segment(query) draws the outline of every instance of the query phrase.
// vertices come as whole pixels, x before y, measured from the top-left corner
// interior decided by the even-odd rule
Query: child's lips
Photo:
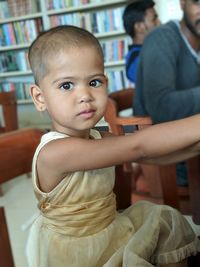
[[[90,110],[85,110],[80,112],[78,115],[79,116],[80,116],[87,119],[93,117],[93,116],[95,112],[95,110],[93,109],[88,109]]]

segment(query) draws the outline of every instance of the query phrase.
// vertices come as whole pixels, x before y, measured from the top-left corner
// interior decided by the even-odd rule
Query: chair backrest
[[[5,133],[0,134],[0,185],[5,182],[23,174],[30,173],[31,171],[32,161],[35,150],[40,141],[41,136],[44,134],[44,130],[34,129],[24,129],[12,131]],[[0,267],[14,267],[14,263],[12,253],[8,231],[5,215],[3,207],[0,207]]]
[[[14,267],[14,262],[12,253],[10,240],[9,235],[6,218],[5,217],[4,207],[0,207],[0,259],[1,257],[0,263],[0,267]]]
[[[4,123],[4,125],[1,125],[3,123],[0,120],[0,133],[9,131],[16,130],[18,127],[17,108],[16,98],[15,91],[10,91],[8,92],[0,92],[0,104],[2,107],[2,112]]]
[[[6,133],[0,134],[0,152],[1,150],[0,157],[0,184],[18,176],[24,174],[31,172],[32,159],[36,148],[39,143],[41,137],[44,133],[44,131],[39,129],[22,129],[13,131]]]
[[[109,96],[108,102],[107,109],[104,116],[105,119],[108,123],[112,132],[118,135],[123,135],[124,131],[123,126],[132,125],[143,126],[152,124],[151,118],[146,116],[144,117],[139,116],[129,117],[120,117],[119,114],[122,111],[127,109],[132,108],[132,104],[135,91],[134,92],[134,88],[126,88],[126,89],[111,93]]]

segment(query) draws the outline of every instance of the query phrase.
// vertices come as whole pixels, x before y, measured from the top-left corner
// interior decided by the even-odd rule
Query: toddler
[[[29,265],[33,267],[135,267],[165,266],[172,267],[180,267],[187,266],[186,259],[191,255],[195,255],[200,249],[199,241],[189,224],[179,212],[170,207],[163,205],[157,205],[144,201],[139,202],[120,213],[116,211],[116,204],[113,189],[115,178],[115,165],[130,161],[152,163],[160,161],[168,163],[185,159],[199,154],[200,126],[200,115],[193,116],[182,120],[156,125],[127,136],[114,136],[110,133],[92,129],[103,116],[106,108],[108,96],[107,91],[108,81],[104,71],[103,54],[99,42],[91,33],[78,27],[65,25],[53,28],[39,35],[32,44],[29,51],[29,58],[35,81],[30,90],[33,101],[38,111],[47,111],[52,121],[52,130],[43,136],[33,159],[33,185],[39,208],[40,214],[31,227],[27,249]]]

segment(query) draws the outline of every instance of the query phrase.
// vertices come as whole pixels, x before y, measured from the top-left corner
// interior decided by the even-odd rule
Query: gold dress
[[[156,205],[145,201],[141,201],[131,206],[122,213],[116,212],[116,204],[113,189],[115,179],[113,167],[89,171],[80,171],[68,174],[51,192],[47,193],[42,192],[38,186],[36,167],[36,163],[39,152],[44,145],[52,140],[60,138],[69,138],[65,135],[57,132],[49,132],[42,137],[41,142],[36,151],[33,161],[33,185],[36,196],[38,200],[38,206],[40,214],[32,225],[30,230],[27,247],[27,254],[29,266],[34,267],[137,267],[146,267],[180,261],[191,255],[195,255],[197,251],[200,251],[200,243],[189,224],[179,212],[165,205]],[[91,130],[91,136],[96,139],[102,138],[98,131]]]

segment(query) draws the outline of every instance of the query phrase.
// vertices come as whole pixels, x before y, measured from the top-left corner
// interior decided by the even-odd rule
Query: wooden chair
[[[0,152],[1,150],[0,157],[0,184],[1,184],[20,175],[25,174],[31,172],[32,159],[36,148],[44,131],[39,129],[29,128],[31,129],[22,129],[5,133],[0,135]]]
[[[151,125],[152,123],[151,119],[147,117],[120,117],[119,112],[127,109],[131,107],[132,105],[133,94],[134,92],[132,88],[128,88],[128,89],[116,92],[111,94],[112,95],[109,99],[107,109],[104,117],[108,124],[110,129],[114,134],[119,135],[124,135],[124,127],[128,125],[132,126],[137,124],[140,125]],[[116,171],[116,181],[115,192],[123,208],[127,208],[131,203],[131,193],[133,186],[135,189],[136,180],[136,176],[131,163],[125,163],[125,164],[117,166]],[[124,204],[121,203],[122,199],[124,199]],[[124,180],[126,181],[124,185]]]
[[[109,97],[107,109],[105,115],[105,119],[109,125],[110,129],[114,134],[119,135],[125,135],[125,128],[123,128],[127,126],[146,127],[152,125],[152,121],[150,117],[131,116],[125,117],[120,117],[120,112],[132,108],[132,103],[134,95],[134,88],[126,88],[126,89],[111,93]],[[162,193],[161,188],[159,175],[156,168],[151,165],[146,165],[141,165],[142,170],[148,177],[150,187],[150,191],[152,196],[157,198],[161,197]],[[136,180],[135,179],[135,174],[131,163],[126,163],[123,165],[123,169],[127,175],[128,172],[131,180],[132,178],[132,186],[135,187]]]
[[[141,166],[143,173],[145,177],[148,181],[150,189],[150,196],[157,198],[162,198],[163,203],[171,206],[180,210],[180,198],[186,198],[190,195],[192,209],[193,219],[196,223],[200,224],[200,207],[199,203],[200,195],[200,157],[195,157],[197,158],[188,160],[189,184],[189,191],[187,187],[177,187],[176,182],[176,164],[164,165],[165,166],[153,165],[148,165],[142,164]],[[121,135],[126,134],[123,127],[126,125],[134,125],[138,128],[147,127],[152,124],[150,117],[142,117],[134,116],[124,117],[120,117],[120,112],[125,109],[132,108],[132,103],[134,95],[134,88],[126,88],[126,89],[111,93],[109,97],[107,109],[105,115],[105,119],[109,125],[111,131],[117,135]],[[126,163],[123,167],[123,175],[126,176],[127,174],[127,170],[129,170],[128,176],[130,180],[132,177],[129,173],[133,171],[131,163]],[[130,188],[129,190],[127,186],[127,194],[131,193],[130,192]],[[123,183],[123,179],[121,179],[121,183]]]
[[[14,267],[14,262],[11,247],[9,235],[8,230],[7,223],[5,215],[4,207],[0,207],[0,253],[1,257],[0,263],[0,267]]]
[[[4,125],[1,125],[2,122],[0,120],[0,133],[1,133],[9,131],[16,130],[18,127],[17,109],[17,105],[16,100],[15,91],[12,91],[8,92],[1,92],[0,95],[0,104],[2,107],[2,111],[3,115]]]
[[[10,131],[16,130],[18,127],[17,107],[16,96],[15,91],[10,91],[8,92],[0,92],[0,103],[1,111],[0,109],[1,114],[0,121],[0,133],[4,133]],[[4,195],[3,194],[1,186],[0,189],[0,196]]]
[[[15,178],[16,177],[23,174],[30,173],[31,171],[32,159],[36,148],[39,142],[41,137],[44,132],[38,129],[24,129],[22,130],[11,131],[7,133],[0,134],[0,185],[5,182]],[[0,206],[0,259],[0,267],[14,267],[14,263],[11,248],[7,226],[5,217],[4,208]]]

